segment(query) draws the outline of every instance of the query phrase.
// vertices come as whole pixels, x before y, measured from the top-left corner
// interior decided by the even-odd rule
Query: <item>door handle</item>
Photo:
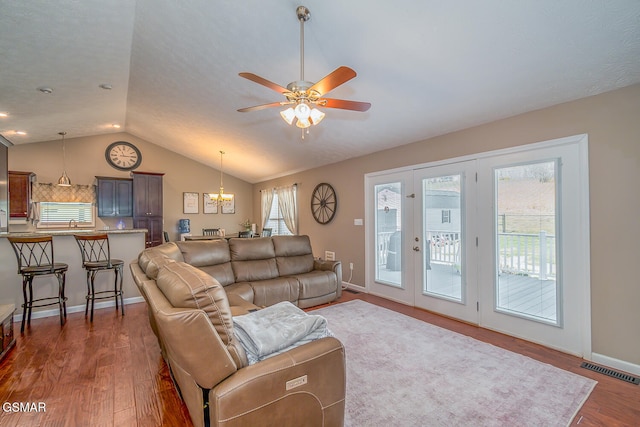
[[[413,249],[414,251],[419,252],[420,250],[419,246],[414,246]]]

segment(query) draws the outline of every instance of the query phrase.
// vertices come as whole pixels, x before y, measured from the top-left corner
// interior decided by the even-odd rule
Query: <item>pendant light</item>
[[[61,135],[62,139],[63,157],[63,173],[59,179],[58,180],[57,185],[63,187],[69,187],[71,186],[71,182],[69,177],[67,176],[66,171],[66,166],[65,143],[65,138],[66,132],[60,132],[57,134]]]
[[[223,166],[222,159],[225,152],[220,150],[220,188],[218,194],[212,194],[211,197],[212,200],[217,200],[218,202],[227,201],[233,200],[234,195],[229,193],[225,194],[223,187]]]

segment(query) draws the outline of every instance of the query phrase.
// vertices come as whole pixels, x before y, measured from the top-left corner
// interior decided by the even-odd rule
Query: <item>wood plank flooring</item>
[[[146,304],[126,305],[126,316],[122,316],[112,308],[97,310],[93,324],[86,320],[83,313],[70,314],[65,326],[61,328],[56,317],[32,320],[32,327],[22,336],[18,336],[17,345],[0,364],[0,404],[4,405],[0,413],[0,426],[192,426],[187,410],[180,400],[161,356],[157,342],[148,324]],[[581,368],[581,359],[514,338],[369,295],[345,292],[340,302],[358,298],[475,338],[596,380],[598,384],[574,420],[572,425],[587,426],[637,426],[640,422],[640,387]],[[46,412],[12,412],[4,410],[5,402],[45,402]]]

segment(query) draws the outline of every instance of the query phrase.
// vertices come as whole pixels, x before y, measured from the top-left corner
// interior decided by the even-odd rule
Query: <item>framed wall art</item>
[[[199,192],[183,192],[183,213],[188,214],[195,214],[199,213]]]
[[[233,197],[229,200],[223,200],[221,203],[221,213],[224,214],[235,214],[235,197]]]
[[[217,194],[213,193],[203,193],[203,214],[218,214],[218,202],[217,198],[211,198],[217,196]]]

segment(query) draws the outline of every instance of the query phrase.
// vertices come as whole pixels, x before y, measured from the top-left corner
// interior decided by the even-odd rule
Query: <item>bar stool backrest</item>
[[[42,268],[43,274],[47,267],[50,267],[50,273],[54,273],[54,259],[53,240],[51,235],[45,236],[27,237],[8,237],[16,255],[18,264],[18,274],[21,274],[25,268],[36,267]]]
[[[96,263],[105,262],[107,263],[106,268],[112,268],[108,235],[106,234],[99,234],[95,235],[74,235],[75,239],[79,246],[81,252],[83,265],[90,263]]]
[[[219,235],[219,228],[211,228],[207,229],[203,229],[201,233],[205,236],[214,236]]]

